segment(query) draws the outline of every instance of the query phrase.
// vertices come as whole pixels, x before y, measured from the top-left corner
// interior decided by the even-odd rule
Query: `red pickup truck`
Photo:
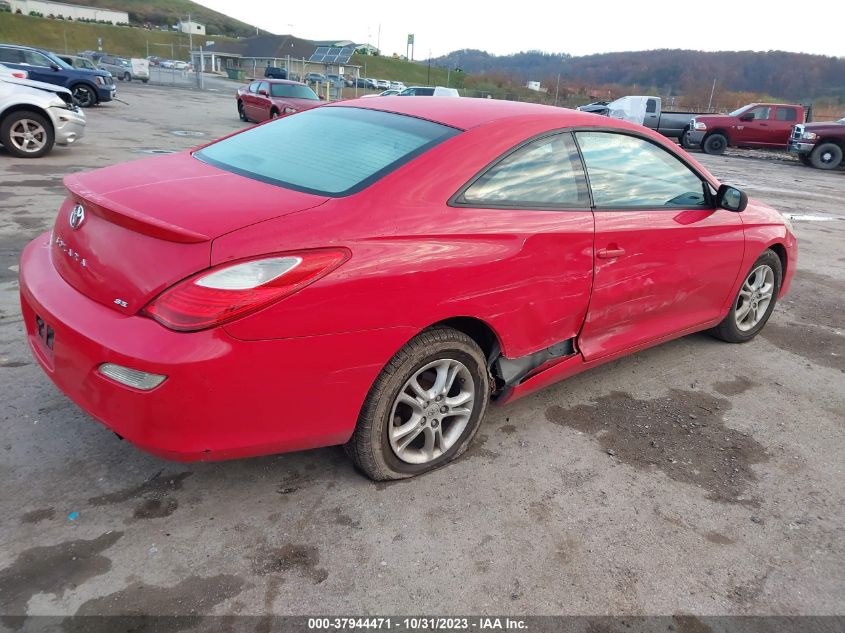
[[[794,125],[804,122],[805,111],[802,105],[761,103],[752,103],[726,115],[698,115],[690,121],[690,126],[682,140],[682,145],[687,148],[699,146],[706,154],[721,154],[729,146],[786,149]]]

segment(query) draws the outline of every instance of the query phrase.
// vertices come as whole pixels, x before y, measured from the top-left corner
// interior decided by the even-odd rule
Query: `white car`
[[[403,82],[398,82],[392,81],[394,82],[390,82],[389,90],[396,90],[397,92],[401,92],[401,91],[406,89],[406,87]]]
[[[434,87],[430,86],[411,86],[400,92],[398,96],[435,96],[458,97],[460,96],[457,89],[438,86]]]
[[[8,77],[20,79],[27,79],[28,75],[28,72],[24,70],[10,68],[0,63],[0,78],[4,78]]]
[[[10,155],[23,158],[36,158],[47,154],[55,144],[65,145],[73,143],[84,135],[86,120],[85,115],[75,103],[70,91],[57,85],[23,79],[12,75],[12,69],[0,70],[0,143]]]
[[[394,96],[399,94],[399,90],[389,89],[377,94],[366,94],[361,96],[361,98],[370,98],[382,96]]]

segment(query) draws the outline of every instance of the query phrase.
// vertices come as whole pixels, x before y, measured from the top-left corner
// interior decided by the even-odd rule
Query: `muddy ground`
[[[698,333],[598,368],[503,408],[492,408],[475,444],[459,462],[426,477],[395,484],[374,484],[356,473],[339,448],[216,464],[175,464],[145,454],[119,440],[62,396],[34,363],[25,344],[17,294],[17,256],[26,242],[50,226],[62,198],[61,175],[142,157],[146,152],[185,148],[240,127],[231,94],[121,85],[119,95],[131,105],[112,103],[90,111],[87,138],[37,161],[17,160],[0,151],[0,544],[0,615],[32,614],[191,613],[282,614],[404,613],[609,614],[842,614],[845,609],[845,343],[845,171],[816,171],[794,162],[740,152],[720,157],[698,156],[716,175],[793,216],[801,249],[792,293],[778,307],[764,333],[749,345],[730,346]]]

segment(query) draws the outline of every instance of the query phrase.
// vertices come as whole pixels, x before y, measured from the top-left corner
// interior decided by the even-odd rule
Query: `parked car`
[[[389,85],[389,89],[392,90],[396,90],[397,92],[401,92],[401,91],[406,89],[405,83],[401,82],[391,81]]]
[[[98,68],[92,60],[84,57],[73,55],[65,55],[57,54],[57,57],[74,68],[90,70],[98,70]]]
[[[112,75],[120,80],[125,81],[139,80],[146,84],[149,80],[149,68],[147,60],[136,60],[134,64],[128,59],[123,58],[110,55],[103,55],[99,60],[98,64],[101,69],[109,71]]]
[[[259,122],[288,115],[320,105],[320,100],[313,90],[305,84],[286,80],[257,80],[238,89],[237,96],[237,110],[241,120]]]
[[[23,79],[15,75],[21,72],[5,68],[0,68],[0,142],[10,155],[25,158],[37,158],[49,153],[55,144],[64,145],[71,144],[83,136],[86,122],[84,113],[75,105],[70,91],[57,85]]]
[[[670,138],[675,138],[682,143],[685,132],[690,129],[692,119],[698,113],[662,111],[662,98],[654,96],[625,96],[606,104],[607,112],[597,112],[597,113],[639,124],[654,130]]]
[[[378,84],[377,80],[370,78],[364,78],[365,85],[363,86],[369,89],[378,90]]]
[[[333,87],[338,88],[343,88],[345,85],[345,80],[343,76],[336,74],[328,74],[326,76],[327,82],[330,82]]]
[[[188,62],[182,61],[172,61],[173,66],[172,67],[177,70],[190,70],[191,66]]]
[[[453,88],[424,86],[412,86],[398,93],[399,96],[436,96],[459,97],[459,94],[457,90]]]
[[[0,62],[8,67],[27,71],[29,79],[62,86],[70,90],[76,102],[83,107],[90,107],[114,98],[116,91],[113,79],[107,71],[99,70],[90,70],[74,68],[48,51],[34,48],[0,43]]]
[[[326,83],[327,79],[326,76],[320,73],[310,72],[305,75],[304,82],[310,84],[321,84]]]
[[[287,69],[282,67],[266,66],[264,73],[264,77],[269,78],[283,79],[287,79]]]
[[[725,115],[696,115],[690,123],[690,128],[685,134],[682,144],[687,148],[699,146],[706,154],[722,154],[728,146],[786,149],[794,124],[804,121],[805,111],[802,105],[786,104],[752,103]]]
[[[845,164],[842,157],[845,152],[845,117],[837,121],[800,124],[794,125],[788,145],[788,150],[797,156],[802,163],[821,169],[833,169]]]
[[[390,82],[387,80],[381,79],[377,79],[375,80],[376,86],[377,88],[381,90],[385,90],[390,88]]]
[[[400,91],[391,89],[392,90],[386,90],[376,94],[366,94],[361,96],[361,98],[370,98],[382,96],[395,96],[399,94]]]
[[[151,66],[156,66],[160,65],[162,61],[163,61],[161,57],[153,55],[151,55],[146,58],[149,62]]]
[[[549,106],[484,99],[458,99],[449,108],[432,99],[380,99],[361,109],[359,100],[328,105],[245,130],[198,149],[69,175],[63,181],[69,192],[51,229],[25,247],[19,266],[22,321],[33,357],[59,389],[119,436],[159,455],[182,460],[217,460],[343,444],[358,467],[374,479],[403,479],[438,467],[464,452],[479,428],[492,396],[501,405],[569,376],[661,342],[703,329],[730,343],[753,340],[787,290],[796,267],[796,240],[784,215],[716,179],[675,144],[641,126]]]
[[[166,60],[161,60],[160,64],[159,64],[161,68],[170,69],[176,68],[175,67],[176,62],[169,60],[164,59]]]

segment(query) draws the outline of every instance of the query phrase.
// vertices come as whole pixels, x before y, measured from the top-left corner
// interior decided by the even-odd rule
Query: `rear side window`
[[[458,204],[513,208],[563,207],[586,208],[590,206],[588,189],[578,151],[569,132],[536,140],[514,151],[473,182],[457,200]]]
[[[0,63],[4,62],[17,64],[22,63],[22,58],[21,51],[17,49],[5,48],[0,47]]]
[[[432,122],[396,114],[351,107],[320,107],[286,117],[268,124],[249,129],[197,151],[194,156],[204,162],[233,173],[295,190],[330,196],[345,196],[359,191],[405,163],[447,139],[459,134],[460,130]]]
[[[657,103],[655,99],[648,99],[646,103],[646,113],[655,113],[657,110]]]
[[[797,121],[797,114],[795,108],[781,108],[783,107],[777,109],[776,115],[776,119],[782,121]]]

